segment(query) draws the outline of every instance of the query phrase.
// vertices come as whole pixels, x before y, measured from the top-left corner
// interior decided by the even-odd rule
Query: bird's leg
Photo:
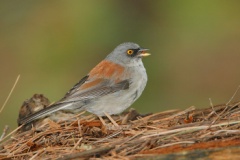
[[[105,113],[106,117],[108,117],[108,118],[116,128],[120,128],[120,126],[116,123],[115,119],[114,121],[113,119],[108,113],[104,112],[104,115]]]
[[[103,120],[101,116],[98,116],[98,117],[102,123],[104,127],[105,125],[106,127],[106,124],[104,120]]]

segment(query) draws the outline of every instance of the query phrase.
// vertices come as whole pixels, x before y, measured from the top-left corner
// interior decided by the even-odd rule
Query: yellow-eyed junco
[[[119,114],[127,108],[133,103],[137,100],[142,93],[146,85],[147,81],[147,75],[142,61],[142,57],[151,55],[145,51],[149,50],[141,48],[138,44],[130,42],[126,42],[128,43],[123,43],[118,46],[102,61],[90,71],[88,75],[81,79],[61,100],[55,103],[50,106],[30,115],[19,120],[19,124],[26,124],[30,123],[35,120],[39,119],[61,110],[73,113],[77,113],[83,110],[90,112],[99,116],[104,116],[106,112],[110,115],[115,114]]]

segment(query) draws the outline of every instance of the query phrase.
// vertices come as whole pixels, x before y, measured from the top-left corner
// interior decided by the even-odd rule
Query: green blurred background
[[[230,98],[240,83],[240,1],[228,0],[203,0],[199,1],[187,0],[171,0],[167,1],[159,0],[134,0],[130,1],[90,0],[81,1],[77,0],[60,0],[12,1],[0,1],[0,71],[1,75],[0,82],[0,106],[4,102],[18,74],[22,75],[4,111],[0,114],[0,132],[5,124],[10,125],[11,130],[15,128],[19,109],[25,99],[29,98],[35,93],[42,93],[52,101],[57,101],[76,83],[84,76],[100,61],[120,43],[128,41],[133,41],[150,50],[152,56],[143,59],[149,78],[147,86],[142,96],[132,107],[143,113],[161,111],[176,108],[183,109],[193,105],[199,108],[209,106],[209,98],[212,98],[213,104],[226,103]],[[235,100],[240,100],[240,95],[236,94]]]

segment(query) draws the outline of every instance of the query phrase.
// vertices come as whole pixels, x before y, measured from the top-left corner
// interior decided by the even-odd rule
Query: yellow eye
[[[129,55],[131,55],[135,52],[132,50],[128,50],[127,53]]]

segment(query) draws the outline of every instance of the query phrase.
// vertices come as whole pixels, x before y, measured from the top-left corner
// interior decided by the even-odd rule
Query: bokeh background
[[[177,108],[183,109],[193,105],[200,108],[209,106],[209,98],[212,99],[213,104],[226,103],[230,98],[240,83],[240,1],[228,0],[207,0],[195,1],[189,0],[173,1],[153,0],[149,1],[137,0],[126,1],[96,0],[87,0],[83,1],[75,0],[38,0],[34,1],[27,0],[23,1],[0,1],[0,106],[4,102],[18,74],[22,75],[9,101],[0,116],[0,131],[6,123],[11,126],[11,130],[15,128],[19,109],[23,101],[29,98],[35,93],[42,93],[52,101],[57,101],[76,83],[84,76],[99,62],[120,43],[128,41],[133,41],[150,50],[152,56],[143,59],[149,77],[149,81],[143,95],[132,107],[143,113],[160,111]],[[233,100],[240,100],[238,93]]]

